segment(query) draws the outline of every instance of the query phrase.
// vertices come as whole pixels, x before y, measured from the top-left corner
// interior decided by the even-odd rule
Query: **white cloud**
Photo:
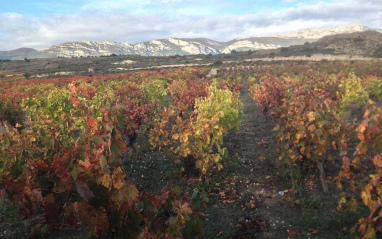
[[[94,40],[98,41],[105,40],[123,41],[134,43],[161,38],[176,37],[192,38],[197,37],[204,37],[222,41],[227,41],[236,37],[263,36],[297,31],[305,28],[330,27],[355,23],[360,23],[372,28],[382,28],[382,5],[379,0],[343,0],[335,2],[319,2],[313,5],[300,4],[296,7],[276,11],[270,9],[265,12],[241,15],[230,15],[184,14],[141,14],[115,10],[104,12],[89,8],[82,10],[79,14],[71,15],[56,14],[38,18],[12,13],[0,13],[0,50],[9,50],[21,47],[30,47],[40,49],[56,44],[70,41],[85,40]],[[116,0],[118,1],[107,1],[117,7],[125,2],[149,2],[153,0],[136,0],[130,1]],[[96,1],[100,4],[108,4],[104,0],[91,0],[93,4]],[[173,2],[178,0],[162,0],[162,4]]]

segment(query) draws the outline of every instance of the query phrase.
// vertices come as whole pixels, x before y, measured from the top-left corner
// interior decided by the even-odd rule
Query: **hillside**
[[[366,32],[361,32],[346,34],[339,34],[337,35],[324,37],[317,41],[315,44],[317,47],[327,49],[334,49],[334,53],[339,53],[343,54],[356,55],[372,56],[377,48],[382,42],[382,33],[374,31],[364,31]]]
[[[324,37],[315,42],[311,43],[306,43],[302,45],[295,45],[287,48],[283,48],[272,51],[264,51],[260,52],[264,55],[281,56],[301,56],[303,55],[308,56],[316,54],[348,55],[353,55],[372,57],[378,57],[378,52],[382,50],[380,48],[382,40],[382,33],[375,31],[367,31],[363,32],[360,32],[344,34],[340,34],[329,36]]]
[[[17,49],[9,51],[0,51],[0,60],[4,60],[17,58],[21,58],[24,56],[26,56],[34,53],[38,51],[37,50],[30,48],[21,48]]]

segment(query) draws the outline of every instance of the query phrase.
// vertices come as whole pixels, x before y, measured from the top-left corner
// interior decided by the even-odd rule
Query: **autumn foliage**
[[[153,145],[166,144],[168,139],[182,139],[181,144],[175,153],[185,156],[187,147],[202,147],[197,153],[198,159],[207,161],[201,170],[211,167],[219,160],[210,161],[221,149],[222,138],[229,129],[237,128],[240,118],[238,95],[225,87],[219,89],[204,78],[207,69],[181,69],[161,72],[143,72],[122,75],[98,76],[86,79],[76,78],[61,80],[37,80],[33,83],[18,81],[12,83],[4,82],[0,104],[1,110],[13,104],[14,108],[25,114],[25,118],[14,118],[10,112],[0,118],[4,128],[0,135],[0,197],[7,197],[16,204],[23,203],[19,213],[26,217],[42,213],[49,228],[55,230],[66,224],[76,227],[86,225],[98,236],[110,234],[115,237],[140,238],[181,238],[185,232],[202,233],[192,200],[182,195],[180,189],[166,188],[156,195],[149,194],[144,191],[139,191],[129,178],[121,163],[122,155],[134,142],[139,134],[149,134],[157,139]],[[199,131],[198,135],[187,135],[188,130]],[[203,129],[208,130],[208,135],[202,134]],[[184,130],[176,135],[175,129]],[[157,125],[167,125],[158,130]],[[168,118],[174,119],[169,126]],[[187,145],[192,141],[195,146]],[[215,153],[214,146],[219,148]],[[8,120],[12,116],[14,121]]]
[[[266,114],[270,116],[276,123],[276,128],[280,145],[280,159],[301,167],[318,168],[320,180],[324,191],[328,191],[327,182],[324,169],[330,165],[337,165],[342,166],[337,178],[337,184],[343,190],[343,184],[349,184],[353,194],[361,191],[362,202],[370,209],[370,215],[366,218],[361,218],[358,223],[352,230],[353,233],[357,231],[365,238],[376,238],[377,234],[382,232],[382,186],[381,155],[382,151],[381,120],[380,95],[379,86],[381,81],[379,64],[369,63],[357,63],[351,66],[347,63],[312,63],[306,66],[296,65],[292,67],[276,66],[267,68],[260,66],[255,71],[247,73],[254,99]],[[351,208],[355,211],[358,202],[354,199],[348,200],[345,197],[341,199],[339,209],[343,208],[345,204],[351,204]],[[350,146],[357,141],[357,146],[355,150]],[[342,163],[336,160],[342,157]],[[374,64],[375,68],[368,68]],[[360,65],[365,67],[362,71]],[[353,156],[349,155],[354,152]]]

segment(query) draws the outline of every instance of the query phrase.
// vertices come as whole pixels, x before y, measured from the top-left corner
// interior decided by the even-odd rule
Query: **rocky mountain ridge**
[[[284,34],[275,36],[285,39],[296,38],[299,38],[317,40],[323,37],[333,35],[348,33],[368,31],[373,30],[367,27],[360,24],[350,24],[352,25],[341,26],[334,28],[318,28],[314,29],[308,28],[296,33]]]
[[[360,24],[352,24],[354,25],[342,26],[334,28],[310,29],[306,29],[300,32],[288,34],[265,37],[236,38],[228,42],[220,42],[204,38],[197,38],[193,39],[187,38],[172,38],[155,40],[134,44],[130,44],[126,42],[103,41],[99,42],[93,41],[83,41],[71,42],[54,45],[48,48],[38,51],[23,52],[19,54],[9,54],[9,52],[0,52],[0,59],[10,59],[14,60],[27,58],[36,59],[64,57],[108,56],[113,54],[120,55],[162,56],[176,55],[217,54],[230,53],[234,51],[263,50],[272,49],[294,45],[301,45],[307,42],[314,42],[323,37],[337,34],[359,32],[373,30]]]

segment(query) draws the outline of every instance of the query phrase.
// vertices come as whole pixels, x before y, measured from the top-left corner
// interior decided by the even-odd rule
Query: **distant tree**
[[[231,50],[231,54],[236,54],[239,53],[235,50]]]
[[[110,55],[110,57],[114,57],[118,56],[118,55],[114,53]]]
[[[25,63],[26,62],[30,62],[30,59],[26,58],[24,58]]]
[[[223,64],[223,62],[221,61],[216,61],[212,64],[215,66],[218,66]]]
[[[361,38],[354,38],[353,41],[356,42],[362,42],[365,40]]]
[[[27,78],[31,77],[31,73],[27,72],[26,72],[22,75],[24,75],[25,79],[29,79]]]

